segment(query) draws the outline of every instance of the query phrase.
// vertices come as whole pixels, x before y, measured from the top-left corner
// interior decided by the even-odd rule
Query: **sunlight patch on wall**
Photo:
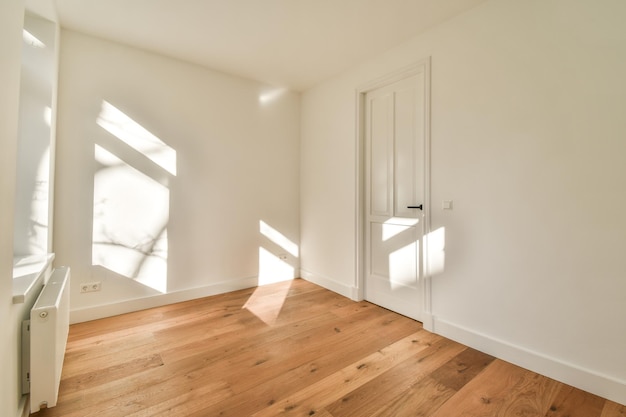
[[[38,147],[37,152],[41,152],[35,167],[29,160],[27,166],[28,172],[25,176],[31,182],[28,187],[21,186],[31,192],[31,196],[20,205],[21,210],[28,208],[22,215],[27,215],[27,225],[23,228],[25,236],[21,239],[20,250],[15,253],[19,255],[36,254],[43,254],[49,252],[48,247],[50,214],[50,146],[46,145],[44,149]],[[38,159],[32,158],[31,161],[35,161]],[[29,149],[33,152],[33,147]],[[32,156],[36,156],[34,151]],[[22,167],[25,171],[27,167]]]
[[[422,249],[420,249],[420,240],[413,242],[394,251],[389,254],[389,279],[391,284],[391,288],[395,289],[406,285],[415,286],[420,275],[419,255],[419,251],[423,250],[428,262],[423,265],[429,269],[425,273],[429,276],[433,276],[444,272],[445,260],[445,227],[441,227],[424,236],[424,240],[428,244]]]
[[[262,285],[294,279],[295,268],[263,247],[259,247],[259,272],[258,281],[259,285]]]
[[[281,233],[263,221],[261,219],[260,224],[260,233],[274,243],[295,257],[299,257],[299,249],[298,245],[293,242]]]
[[[262,92],[259,96],[259,103],[262,105],[267,105],[275,101],[287,92],[289,90],[286,88],[270,88],[272,89],[267,89]]]
[[[172,175],[176,176],[176,151],[120,110],[108,102],[103,100],[101,111],[97,119],[97,124],[122,141],[137,151],[141,153]]]
[[[92,264],[102,266],[118,274],[135,280],[160,292],[166,292],[167,276],[167,256],[168,252],[167,227],[169,216],[169,190],[165,187],[132,167],[102,147],[95,145],[95,159],[102,165],[94,177],[94,202],[92,246]]]
[[[430,276],[443,273],[445,264],[445,227],[441,227],[426,235],[428,252],[428,266],[429,270],[428,272]]]
[[[47,106],[44,109],[44,113],[43,115],[44,121],[48,127],[51,127],[52,125],[52,111],[51,107]]]
[[[247,309],[261,320],[270,325],[275,323],[290,287],[286,285],[277,290],[273,286],[271,290],[264,290],[261,286],[274,283],[293,280],[295,273],[295,268],[287,260],[288,254],[277,255],[263,247],[259,247],[259,260],[258,287],[244,306]],[[299,250],[298,246],[275,229],[264,222],[260,220],[260,233],[265,237],[273,244],[277,245],[281,251],[285,251],[297,258]]]
[[[23,41],[28,45],[37,48],[44,48],[47,46],[43,42],[31,33],[25,29],[23,29]]]
[[[170,198],[167,177],[176,175],[176,151],[110,103],[103,100],[101,112],[96,120],[97,124],[111,134],[112,138],[103,138],[101,144],[95,144],[94,156],[98,166],[94,176],[92,264],[100,266],[163,293],[167,292],[169,202]],[[157,165],[145,165],[143,158],[152,161]],[[117,140],[129,146],[119,148]]]

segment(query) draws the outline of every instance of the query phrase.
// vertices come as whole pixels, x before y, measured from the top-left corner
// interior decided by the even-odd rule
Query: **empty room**
[[[619,0],[16,0],[0,4],[0,214],[1,416],[360,416],[465,416],[613,417],[626,416],[626,91],[626,2]]]

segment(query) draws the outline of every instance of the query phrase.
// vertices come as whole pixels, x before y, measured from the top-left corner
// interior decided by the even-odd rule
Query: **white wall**
[[[280,266],[273,256],[285,253],[284,249],[260,233],[261,220],[293,242],[299,243],[299,95],[247,80],[212,71],[176,60],[65,30],[61,33],[61,44],[55,199],[55,263],[72,267],[72,321],[79,321],[163,303],[256,285],[260,270],[268,267],[259,261],[260,251]],[[92,241],[94,214],[94,191],[97,199],[102,190],[94,190],[94,177],[106,171],[94,159],[94,144],[105,147],[129,164],[164,184],[165,207],[139,203],[130,208],[122,198],[106,209],[113,212],[115,203],[125,210],[142,209],[136,222],[143,222],[146,217],[167,215],[169,209],[166,292],[171,296],[158,297],[158,291],[103,267],[92,265]],[[155,135],[176,151],[177,175],[171,175],[122,143],[98,124],[103,101],[107,101]],[[79,294],[80,282],[102,281],[102,292]],[[299,258],[289,254],[285,267],[291,278],[299,274]],[[108,183],[112,191],[130,187],[128,183]],[[128,190],[130,199],[146,187],[133,186]],[[139,233],[127,230],[138,225],[129,224],[120,232]],[[156,265],[160,260],[153,255],[149,260]],[[118,261],[124,258],[115,254],[111,258]],[[126,255],[133,251],[118,247]],[[151,272],[142,277],[149,280]]]
[[[359,86],[431,55],[432,59],[432,229],[445,228],[445,268],[433,278],[432,296],[435,331],[582,388],[626,403],[626,345],[625,260],[626,219],[623,213],[626,200],[626,118],[622,117],[626,104],[626,30],[621,18],[626,14],[626,3],[618,0],[537,0],[531,1],[493,0],[303,94],[302,108],[301,237],[303,275],[352,295],[357,281],[355,266],[355,195],[356,171],[355,91]],[[440,210],[443,199],[455,201],[453,211]]]
[[[0,68],[0,138],[1,149],[0,156],[0,209],[0,281],[0,315],[4,324],[0,327],[0,409],[0,415],[11,417],[18,415],[21,395],[20,372],[20,337],[22,316],[25,312],[23,305],[12,305],[13,225],[14,213],[16,156],[18,123],[18,105],[24,8],[23,1],[0,2],[0,54],[2,61]]]
[[[349,80],[332,80],[303,94],[301,125],[301,244],[302,249],[301,270],[303,277],[349,297],[353,295],[356,256],[355,239],[356,212],[355,203],[356,188],[355,165],[355,128],[354,87]]]

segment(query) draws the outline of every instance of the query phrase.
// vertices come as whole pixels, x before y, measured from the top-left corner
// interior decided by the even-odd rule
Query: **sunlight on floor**
[[[254,293],[250,297],[242,308],[249,310],[253,314],[265,323],[269,325],[275,324],[278,318],[283,306],[291,285],[291,280],[281,284],[266,286],[261,286],[257,287]]]

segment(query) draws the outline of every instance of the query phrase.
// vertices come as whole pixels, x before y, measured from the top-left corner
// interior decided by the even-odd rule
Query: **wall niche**
[[[58,24],[27,11],[24,21],[21,75],[20,84],[16,185],[13,249],[14,255],[14,302],[16,293],[22,297],[29,289],[34,287],[52,261],[52,223],[56,96],[58,57]]]

